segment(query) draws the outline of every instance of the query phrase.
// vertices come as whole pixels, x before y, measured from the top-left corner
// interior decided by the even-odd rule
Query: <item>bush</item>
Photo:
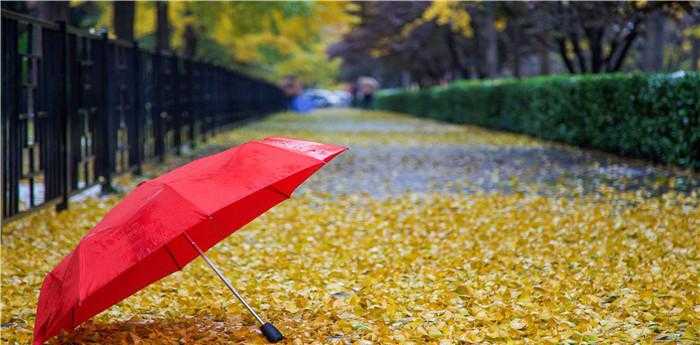
[[[395,90],[379,93],[375,100],[375,108],[400,112],[452,122],[472,124],[495,129],[528,134],[540,138],[593,148],[628,156],[700,169],[700,73],[679,73],[667,75],[618,74],[538,77],[520,80],[459,81],[449,85],[419,90]]]

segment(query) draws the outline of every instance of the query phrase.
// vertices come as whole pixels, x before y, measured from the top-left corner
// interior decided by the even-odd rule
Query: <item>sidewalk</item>
[[[212,249],[210,255],[245,296],[283,331],[291,344],[397,343],[522,342],[546,343],[600,341],[625,343],[658,340],[698,341],[700,301],[694,292],[700,283],[698,255],[700,232],[700,177],[692,174],[569,147],[540,142],[527,137],[388,114],[347,110],[324,110],[309,115],[281,114],[222,133],[184,159],[170,162],[171,167],[206,153],[212,153],[253,138],[281,135],[346,145],[352,149],[316,174],[291,198]],[[264,343],[253,321],[198,259],[193,264],[134,295],[55,342],[201,344]],[[2,227],[2,343],[23,344],[30,342],[38,290],[44,276],[118,200],[117,196],[72,203],[70,211],[54,214],[46,210]],[[126,191],[139,181],[125,176],[117,181]],[[164,167],[149,167],[147,173],[157,175]]]

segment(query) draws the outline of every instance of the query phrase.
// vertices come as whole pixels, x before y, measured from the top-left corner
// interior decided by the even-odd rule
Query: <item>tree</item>
[[[115,34],[118,38],[130,41],[134,40],[134,23],[135,5],[133,1],[113,1],[113,25]]]
[[[347,3],[339,2],[320,3],[302,2],[234,2],[230,3],[219,3],[218,8],[209,6],[207,10],[216,23],[208,34],[214,42],[223,47],[232,55],[236,65],[247,72],[280,81],[284,76],[292,74],[308,84],[331,84],[336,75],[339,64],[326,56],[325,52],[327,45],[341,37],[352,24],[354,16],[350,14]],[[215,14],[209,11],[216,9]]]
[[[664,40],[664,24],[666,19],[661,10],[655,10],[650,16],[647,22],[646,29],[645,46],[643,58],[643,67],[645,71],[653,72],[661,70],[663,66]]]
[[[534,10],[540,13],[538,17],[543,21],[542,29],[552,34],[558,53],[567,69],[571,73],[592,73],[615,72],[622,68],[634,42],[649,29],[646,25],[650,15],[658,11],[670,12],[685,11],[691,11],[695,4],[679,2],[573,2],[539,3],[534,4]]]
[[[498,19],[495,21],[497,28],[501,33],[501,39],[504,52],[503,57],[510,66],[510,70],[513,76],[518,77],[522,76],[522,59],[533,52],[532,43],[532,37],[534,36],[532,19],[528,14],[528,4],[524,2],[505,2],[498,5],[497,12]]]
[[[27,4],[30,10],[30,12],[42,19],[49,21],[60,21],[69,22],[69,15],[70,3],[67,1],[37,1],[35,2],[31,2]]]
[[[183,39],[185,43],[183,51],[183,56],[191,58],[196,55],[197,47],[197,43],[198,39],[197,34],[192,24],[186,26]]]
[[[170,50],[170,27],[168,15],[168,1],[156,1],[156,51],[161,52]]]
[[[535,42],[535,45],[540,66],[539,75],[547,75],[551,73],[550,57],[550,52],[548,46],[548,42],[550,41],[548,33],[542,33],[539,38],[539,40]]]
[[[199,57],[211,62],[231,67],[256,76],[273,80],[281,80],[284,75],[301,73],[300,78],[311,84],[332,84],[338,72],[339,61],[334,61],[326,56],[325,51],[329,44],[340,37],[352,24],[354,17],[347,8],[354,5],[344,2],[198,2],[176,1],[168,2],[136,1],[134,5],[134,17],[133,36],[144,49],[166,49],[176,51],[188,57]],[[98,20],[90,26],[101,26],[109,28],[111,33],[118,37],[114,16],[115,8],[110,4],[99,2],[74,2],[76,6],[84,7],[92,3],[102,11]],[[321,72],[313,74],[314,67]]]
[[[471,18],[465,3],[438,1],[432,3],[418,2],[401,2],[397,3],[375,2],[361,2],[356,9],[355,15],[362,18],[361,22],[338,43],[332,46],[329,52],[332,56],[343,57],[343,79],[352,81],[363,75],[371,75],[381,80],[384,85],[400,85],[410,80],[421,85],[432,85],[459,77],[467,77],[472,60],[466,47],[471,45],[467,42],[472,35]]]
[[[700,16],[695,16],[695,25],[688,30],[688,34],[690,41],[691,46],[690,59],[690,68],[693,70],[700,70]]]
[[[616,71],[620,69],[632,44],[639,34],[643,19],[642,13],[636,9],[634,4],[630,3],[614,2],[597,3],[591,2],[559,2],[555,3],[540,3],[536,8],[545,13],[541,17],[548,21],[545,30],[552,32],[553,38],[562,61],[570,73],[595,73]]]
[[[498,76],[499,65],[498,56],[498,45],[497,32],[494,24],[495,22],[495,3],[491,2],[487,2],[482,6],[480,18],[477,31],[479,34],[477,39],[478,45],[481,49],[481,59],[482,63],[480,67],[480,76],[486,78]]]
[[[699,4],[686,2],[570,2],[458,2],[434,1],[430,3],[359,3],[355,15],[361,18],[361,23],[329,49],[331,55],[343,58],[342,77],[350,81],[360,75],[370,74],[391,85],[402,85],[407,79],[422,85],[430,85],[457,78],[492,78],[510,74],[514,76],[555,73],[565,69],[571,73],[603,73],[635,68],[625,63],[634,58],[639,62],[633,66],[643,66],[642,60],[650,62],[644,69],[657,71],[681,66],[690,58],[695,62],[700,54],[697,36],[679,32],[688,26],[688,18],[698,12]],[[639,47],[646,48],[646,54],[636,54]],[[561,58],[561,63],[552,59],[554,53]],[[664,49],[672,45],[678,49]],[[695,32],[693,28],[683,32]]]
[[[444,1],[433,1],[429,7],[424,10],[421,20],[425,23],[427,21],[434,21],[436,25],[440,26],[440,30],[444,33],[444,37],[447,48],[451,69],[449,73],[452,77],[469,77],[468,67],[466,61],[465,53],[462,48],[464,38],[469,38],[473,37],[473,31],[471,23],[471,16],[468,11],[465,3]]]

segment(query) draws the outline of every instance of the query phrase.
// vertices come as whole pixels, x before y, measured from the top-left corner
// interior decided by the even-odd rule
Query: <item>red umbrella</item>
[[[205,255],[205,251],[267,210],[288,198],[297,187],[326,163],[347,149],[339,146],[282,138],[268,138],[260,141],[252,141],[220,153],[197,160],[152,180],[142,183],[109,212],[44,279],[40,294],[34,332],[34,344],[40,344],[61,331],[71,329],[150,284],[182,268],[200,255],[260,323],[264,335],[271,341],[282,340],[282,335],[278,330],[257,315]]]

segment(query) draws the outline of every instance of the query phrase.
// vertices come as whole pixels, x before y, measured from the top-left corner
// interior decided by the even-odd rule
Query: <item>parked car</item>
[[[352,100],[352,96],[349,92],[341,90],[333,91],[333,92],[337,100],[337,103],[333,105],[335,106],[342,107],[346,107],[351,105]]]
[[[309,100],[313,103],[315,107],[320,108],[331,107],[338,103],[336,95],[332,92],[328,90],[318,89],[308,89],[303,92],[301,96]]]
[[[307,89],[300,95],[293,100],[292,105],[292,110],[303,113],[317,108],[338,107],[346,106],[350,105],[351,99],[350,93],[343,91],[333,91],[322,89]]]

